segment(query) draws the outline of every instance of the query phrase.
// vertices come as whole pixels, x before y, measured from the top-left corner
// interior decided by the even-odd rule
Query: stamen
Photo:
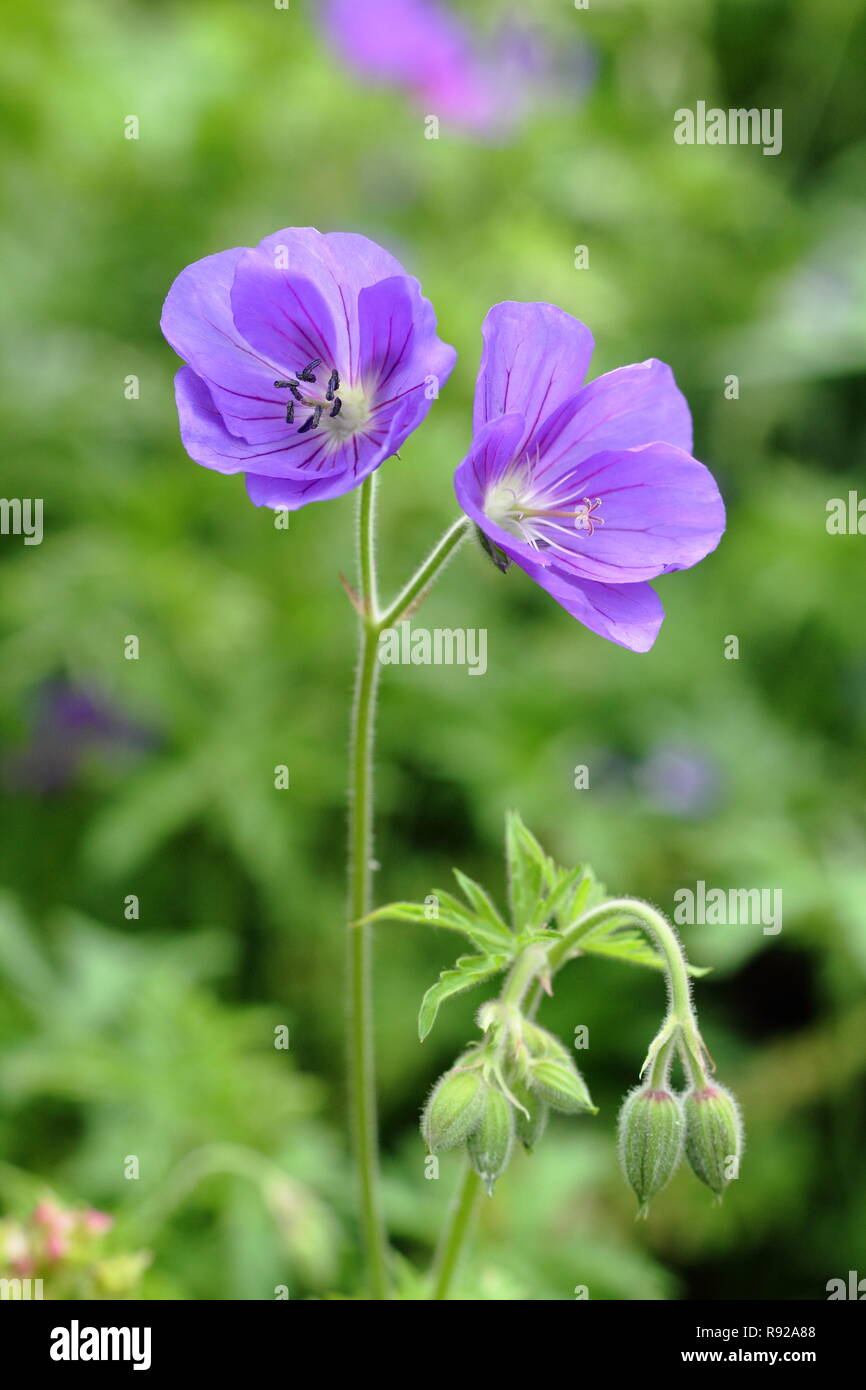
[[[300,403],[303,403],[303,396],[299,388],[298,382],[290,381],[288,385],[290,391],[295,400]]]
[[[326,400],[331,401],[335,398],[335,392],[340,388],[340,380],[338,372],[334,369],[331,373],[326,392]]]
[[[316,429],[320,421],[322,413],[323,407],[317,404],[314,408],[312,413],[299,429],[297,433],[304,433]]]
[[[315,369],[321,365],[322,359],[314,359],[303,368],[303,370],[297,373],[299,380],[309,383],[315,382]]]
[[[275,388],[281,389],[290,387],[292,383],[288,380],[283,380],[279,379],[275,380],[273,384]]]
[[[295,411],[294,401],[290,401],[287,406],[286,411],[286,423],[292,424],[294,420],[294,409]]]
[[[332,408],[329,413],[329,418],[334,418],[340,414],[342,407],[342,398],[336,397]]]

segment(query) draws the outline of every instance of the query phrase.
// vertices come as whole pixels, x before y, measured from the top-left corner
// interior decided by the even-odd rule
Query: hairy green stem
[[[471,523],[465,516],[454,522],[378,621],[379,632],[389,628],[401,619],[417,600],[421,599],[438,577],[445,565],[469,534]]]
[[[707,1078],[704,1063],[704,1049],[692,1003],[687,963],[676,932],[664,916],[649,904],[639,899],[624,898],[609,900],[578,919],[547,952],[551,974],[563,964],[582,939],[591,929],[615,919],[635,920],[648,934],[664,958],[670,993],[668,1015],[650,1049],[647,1061],[652,1068],[660,1049],[665,1049],[673,1038],[682,1052],[684,1062],[695,1084],[707,1085]]]
[[[441,1240],[435,1256],[432,1273],[433,1282],[431,1300],[447,1300],[467,1241],[471,1231],[482,1187],[481,1180],[467,1162],[456,1194],[450,1215],[442,1234]]]
[[[379,669],[379,634],[399,620],[413,604],[421,601],[468,533],[470,522],[464,517],[453,524],[384,613],[379,612],[375,547],[375,473],[362,484],[358,494],[359,616],[359,650],[352,715],[350,759],[348,990],[349,1001],[348,1078],[353,1144],[358,1169],[361,1227],[371,1297],[378,1301],[389,1297],[388,1247],[380,1194],[378,1131],[375,1070],[371,927],[363,921],[372,907],[371,874],[374,819],[373,763],[375,735],[375,703]]]
[[[352,718],[350,758],[349,924],[359,923],[371,907],[371,863],[373,840],[373,754],[375,727],[375,698],[379,667],[376,616],[375,523],[375,473],[360,487],[358,509],[358,536],[361,604],[359,653]],[[377,1301],[388,1297],[387,1244],[380,1195],[371,966],[372,940],[369,926],[353,924],[347,935],[349,1015],[348,1046],[348,1076],[353,1140],[358,1172],[362,1232],[371,1297]]]

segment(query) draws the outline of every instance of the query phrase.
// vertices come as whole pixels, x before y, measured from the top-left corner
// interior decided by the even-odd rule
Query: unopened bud
[[[737,1177],[743,1141],[742,1124],[737,1104],[729,1091],[715,1082],[700,1089],[690,1091],[685,1098],[685,1150],[689,1163],[697,1177],[721,1197],[730,1180]]]
[[[641,1214],[645,1214],[650,1199],[665,1186],[679,1165],[682,1155],[684,1122],[681,1101],[667,1090],[639,1087],[629,1093],[621,1109],[619,1120],[619,1158],[624,1175],[637,1196]]]
[[[528,1151],[532,1151],[544,1132],[549,1116],[549,1105],[520,1081],[516,1081],[511,1084],[511,1091],[515,1099],[524,1108],[515,1110],[516,1135],[519,1140]]]
[[[488,1195],[492,1196],[495,1182],[507,1168],[512,1152],[515,1128],[514,1112],[511,1104],[500,1091],[489,1087],[484,1100],[480,1122],[470,1136],[467,1145],[470,1163],[485,1184]]]
[[[470,1070],[454,1069],[444,1074],[433,1088],[422,1116],[421,1127],[422,1136],[431,1152],[454,1148],[463,1143],[477,1126],[481,1118],[487,1088],[478,1068]]]
[[[574,1114],[586,1112],[597,1113],[582,1077],[569,1058],[542,1058],[531,1063],[527,1071],[527,1081],[532,1091],[555,1110],[568,1114]]]
[[[527,1020],[523,1020],[521,1027],[521,1037],[532,1059],[552,1057],[565,1060],[570,1060],[570,1055],[566,1047],[554,1034]]]

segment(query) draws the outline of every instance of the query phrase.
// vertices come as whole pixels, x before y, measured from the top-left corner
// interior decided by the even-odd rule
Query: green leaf
[[[513,945],[512,933],[487,893],[479,884],[456,868],[453,871],[456,881],[477,917],[487,924],[506,946]]]
[[[623,960],[628,963],[660,970],[665,968],[664,958],[649,942],[643,932],[632,926],[603,926],[580,940],[578,948],[580,952]],[[688,965],[688,973],[696,978],[710,973],[711,968]]]
[[[436,899],[434,916],[430,913],[435,904],[425,903],[396,902],[377,909],[361,920],[366,923],[389,921],[409,922],[461,932],[482,952],[493,950],[500,951],[507,946],[511,951],[515,945],[514,939],[501,922],[494,927],[471,912],[452,895],[440,890],[433,890],[432,897]]]
[[[508,871],[510,907],[515,931],[520,932],[527,928],[541,925],[542,904],[556,883],[558,871],[553,861],[544,851],[536,839],[526,828],[517,812],[510,811],[506,820],[506,858]]]
[[[499,955],[465,956],[458,959],[454,968],[443,971],[438,980],[424,995],[419,1013],[418,1024],[420,1041],[424,1040],[433,1027],[440,1005],[451,996],[489,980],[505,969],[509,962],[509,956],[503,953]]]

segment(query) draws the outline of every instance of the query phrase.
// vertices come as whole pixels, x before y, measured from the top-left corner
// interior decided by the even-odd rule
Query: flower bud
[[[575,1114],[584,1112],[597,1113],[583,1079],[574,1064],[568,1058],[541,1058],[530,1063],[527,1072],[527,1082],[532,1091],[553,1109],[568,1114]]]
[[[553,1057],[569,1061],[570,1057],[568,1050],[560,1040],[552,1033],[529,1021],[524,1019],[521,1025],[521,1036],[532,1059]]]
[[[477,1126],[481,1118],[487,1088],[482,1078],[480,1069],[462,1070],[456,1068],[442,1075],[434,1086],[422,1115],[421,1128],[422,1135],[430,1151],[455,1148],[464,1142]]]
[[[501,1092],[491,1087],[487,1089],[479,1124],[469,1137],[467,1147],[471,1165],[485,1184],[488,1195],[492,1196],[495,1181],[506,1169],[512,1153],[515,1127],[514,1112],[511,1104]]]
[[[511,1091],[515,1099],[523,1108],[515,1111],[516,1136],[528,1151],[532,1151],[544,1132],[549,1116],[549,1105],[520,1081],[514,1081],[511,1085]]]
[[[685,1149],[687,1158],[696,1176],[717,1194],[722,1195],[729,1181],[737,1176],[743,1141],[742,1124],[737,1104],[729,1091],[715,1082],[700,1089],[689,1091],[684,1100],[685,1124]]]
[[[619,1157],[624,1176],[637,1196],[641,1214],[645,1214],[650,1199],[665,1186],[679,1165],[682,1156],[684,1121],[681,1101],[667,1090],[638,1087],[629,1093],[621,1109],[619,1120]]]

